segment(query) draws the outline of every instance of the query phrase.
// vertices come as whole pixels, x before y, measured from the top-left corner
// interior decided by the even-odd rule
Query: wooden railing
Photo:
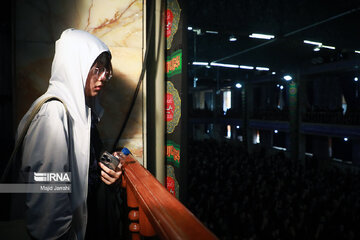
[[[160,239],[217,239],[217,237],[212,233],[179,201],[171,194],[167,190],[159,181],[136,160],[129,154],[123,164],[122,187],[126,189],[126,194],[127,204],[130,209],[129,216],[130,223],[129,227],[132,239],[140,239],[141,236],[148,237],[156,236]]]

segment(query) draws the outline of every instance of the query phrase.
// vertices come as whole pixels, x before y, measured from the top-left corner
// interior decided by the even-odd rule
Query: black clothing
[[[120,200],[118,196],[120,187],[119,183],[115,183],[110,186],[101,181],[100,176],[101,169],[98,164],[98,160],[103,150],[103,146],[97,128],[97,117],[93,115],[92,117],[91,132],[90,161],[89,167],[88,188],[87,206],[88,210],[88,219],[85,240],[100,239],[120,239]]]

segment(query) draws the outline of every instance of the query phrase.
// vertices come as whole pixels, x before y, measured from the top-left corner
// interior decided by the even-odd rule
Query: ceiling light
[[[252,34],[248,36],[251,38],[265,39],[270,40],[268,39],[272,39],[276,36],[273,35],[261,34],[256,33],[252,33]]]
[[[236,88],[241,88],[243,86],[239,83],[236,83],[235,87],[236,85]]]
[[[359,50],[355,50],[354,52],[360,54],[360,51]]]
[[[190,25],[187,29],[191,31],[192,29],[193,31],[193,29]]]
[[[282,78],[287,81],[291,81],[293,79],[290,75],[286,75]]]
[[[250,69],[251,70],[255,68],[252,66],[240,65],[239,67],[242,69]]]
[[[194,32],[198,35],[202,35],[202,33],[201,29],[193,29]]]
[[[307,40],[302,41],[307,44],[316,45],[320,47],[322,44],[323,43],[319,42],[311,41]]]
[[[218,63],[213,62],[209,64],[212,66],[226,67],[231,68],[239,68],[239,65],[228,64]]]
[[[274,75],[277,73],[275,72],[270,73],[273,75]]]
[[[278,133],[278,130],[274,130],[274,133]]]
[[[312,50],[316,52],[319,51],[320,51],[320,47],[316,47]]]
[[[348,140],[348,138],[346,137],[344,137],[344,141],[347,142]]]
[[[193,87],[196,88],[197,87],[197,83],[198,79],[197,77],[194,77],[193,83]]]
[[[206,62],[194,62],[191,64],[196,65],[206,66],[209,64]]]
[[[358,77],[354,77],[354,81],[357,82],[358,81]]]
[[[269,68],[265,67],[256,67],[256,70],[263,71],[269,71]]]
[[[324,45],[321,45],[321,48],[325,48],[334,50],[335,48],[336,47]]]
[[[229,41],[233,42],[238,40],[237,39],[235,36],[231,35],[229,38]]]
[[[218,34],[218,32],[216,31],[212,31],[209,30],[205,31],[206,33],[213,34]]]
[[[284,88],[283,84],[282,86],[281,84],[280,89],[283,90]]]

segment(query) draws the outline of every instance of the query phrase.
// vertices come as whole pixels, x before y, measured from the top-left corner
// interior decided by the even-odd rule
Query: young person
[[[84,239],[87,225],[87,201],[89,186],[92,187],[94,176],[99,178],[107,185],[112,185],[121,177],[120,164],[115,171],[97,162],[98,150],[95,145],[94,137],[91,137],[92,127],[101,118],[102,110],[99,103],[98,96],[106,83],[112,77],[111,54],[107,46],[96,37],[85,31],[73,29],[67,29],[61,35],[60,39],[56,41],[55,52],[47,92],[36,100],[20,122],[18,129],[19,136],[30,116],[31,111],[38,102],[47,97],[56,97],[61,100],[53,99],[44,103],[33,119],[27,131],[21,148],[14,162],[20,164],[20,171],[17,177],[17,182],[31,182],[32,173],[44,173],[71,172],[71,193],[29,193],[18,195],[12,202],[12,216],[24,219],[28,233],[34,239]],[[98,175],[94,164],[100,167],[102,172]]]

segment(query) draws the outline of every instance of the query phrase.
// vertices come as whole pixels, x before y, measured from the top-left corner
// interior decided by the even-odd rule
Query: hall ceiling
[[[356,54],[353,50],[360,50],[360,0],[344,0],[335,2],[322,0],[273,0],[208,0],[206,1],[187,1],[187,25],[201,30],[201,34],[190,31],[188,37],[189,61],[200,61],[211,62],[215,61],[232,64],[269,67],[271,71],[286,71],[286,69],[303,69],[313,65],[352,59],[359,59],[360,54]],[[317,46],[305,44],[303,40],[310,40],[320,42],[326,45],[335,46],[335,50],[323,48],[316,53],[313,49]],[[252,33],[262,33],[276,35],[273,40],[254,39],[247,37]],[[237,41],[233,42],[228,41],[230,35],[237,37]],[[215,31],[219,34],[206,33],[206,31]]]

